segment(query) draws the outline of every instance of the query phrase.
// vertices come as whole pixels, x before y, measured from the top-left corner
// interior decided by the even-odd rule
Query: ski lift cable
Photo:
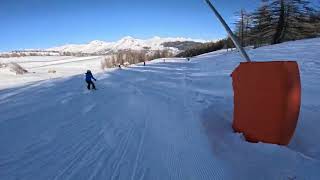
[[[240,52],[242,56],[246,59],[247,62],[251,62],[251,60],[250,58],[244,49],[239,42],[238,38],[236,37],[232,31],[223,18],[217,10],[213,5],[210,0],[205,0],[208,5],[214,13],[216,16],[220,21],[229,35],[229,36],[234,43],[237,48]]]

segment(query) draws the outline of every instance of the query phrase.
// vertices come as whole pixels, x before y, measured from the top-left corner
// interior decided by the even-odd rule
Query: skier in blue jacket
[[[93,76],[91,71],[89,69],[85,75],[86,75],[85,81],[86,79],[87,85],[88,90],[90,90],[90,86],[92,85],[92,87],[95,91],[96,89],[95,85],[92,80],[92,78],[95,82],[96,80]]]

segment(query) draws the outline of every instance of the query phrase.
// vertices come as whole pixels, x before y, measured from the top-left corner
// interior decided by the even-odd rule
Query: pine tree
[[[285,0],[276,0],[272,2],[272,6],[273,16],[274,14],[277,18],[276,30],[273,36],[272,43],[273,44],[281,43],[283,38],[284,38],[285,33],[288,22],[285,21],[287,15],[286,14],[286,9]]]
[[[250,37],[251,41],[255,46],[259,46],[263,44],[270,44],[274,35],[276,31],[276,21],[272,13],[271,6],[268,0],[263,0],[261,5],[256,11],[252,13],[251,18],[252,16],[252,26],[250,30]]]
[[[277,26],[276,31],[274,35],[272,44],[275,44],[290,40],[295,40],[304,38],[309,37],[313,35],[315,30],[315,25],[311,21],[310,12],[312,12],[315,10],[310,6],[310,2],[307,0],[273,0],[271,4],[272,10],[273,15],[277,18]]]
[[[262,5],[249,16],[250,22],[248,26],[249,30],[245,31],[248,33],[249,40],[249,44],[253,45],[258,46],[265,44],[275,44],[280,43],[285,41],[294,40],[313,37],[319,36],[320,32],[319,27],[320,21],[319,15],[319,11],[314,8],[308,0],[262,0]]]
[[[235,33],[238,37],[240,42],[243,47],[248,45],[249,43],[250,45],[250,30],[252,26],[252,20],[251,15],[243,9],[240,12],[236,13],[238,17],[238,19],[235,24],[236,28]]]

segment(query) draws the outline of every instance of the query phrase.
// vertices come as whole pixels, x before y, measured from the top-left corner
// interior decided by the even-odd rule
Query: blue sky
[[[186,37],[211,40],[224,37],[226,35],[219,23],[203,0],[0,0],[0,18],[1,22],[0,33],[0,51],[8,51],[17,49],[34,48],[46,48],[71,43],[85,43],[95,40],[114,41],[126,36],[132,36],[136,38],[150,38],[154,36],[167,37]],[[233,23],[235,12],[243,8],[250,10],[256,8],[260,2],[259,0],[214,0],[213,2],[229,23]]]

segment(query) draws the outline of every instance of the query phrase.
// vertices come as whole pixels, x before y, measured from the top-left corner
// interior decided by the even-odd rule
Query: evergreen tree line
[[[237,19],[235,23],[235,27],[234,32],[243,47],[250,46],[259,47],[265,45],[276,44],[288,41],[318,37],[320,36],[320,10],[319,12],[320,1],[316,2],[318,4],[313,4],[308,0],[261,0],[261,6],[252,12],[248,12],[244,9],[237,13]],[[177,57],[191,57],[210,52],[228,48],[234,48],[234,44],[229,38],[228,38],[214,42],[206,43],[187,50],[177,55]]]
[[[210,52],[217,51],[217,50],[233,48],[235,47],[233,43],[230,38],[226,38],[226,39],[219,40],[215,42],[212,42],[204,43],[200,45],[198,45],[190,49],[188,49],[176,55],[176,57],[192,57]]]
[[[312,4],[309,0],[262,0],[260,7],[251,13],[243,9],[238,14],[238,19],[235,25],[236,25],[235,32],[243,46],[248,46],[252,45],[256,47],[259,47],[263,45],[276,44],[288,41],[318,37],[320,34],[320,14],[319,9],[316,4]]]

